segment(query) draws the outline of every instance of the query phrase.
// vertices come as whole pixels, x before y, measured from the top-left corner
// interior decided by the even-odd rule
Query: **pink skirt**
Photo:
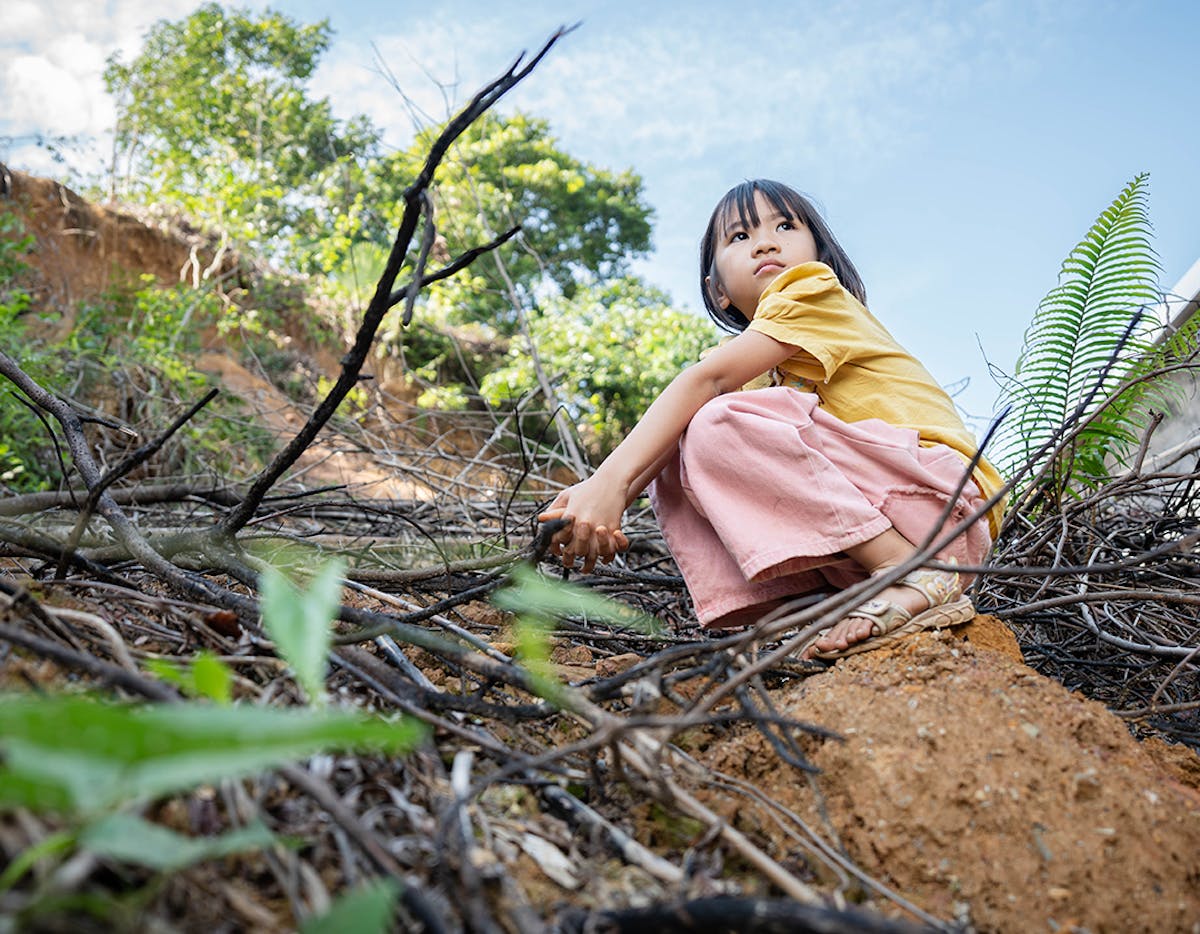
[[[819,590],[842,589],[866,578],[867,571],[843,553],[893,527],[913,544],[920,544],[937,524],[968,467],[960,455],[948,446],[921,447],[915,430],[898,428],[875,418],[847,424],[821,409],[817,395],[783,387],[725,394],[707,403],[695,416],[680,441],[677,454],[650,486],[650,499],[668,545],[682,573],[701,624],[709,629],[750,623],[781,600]],[[992,546],[985,517],[974,523],[936,556],[966,564],[981,564]],[[984,501],[976,485],[968,479],[946,523],[949,529],[976,510]]]

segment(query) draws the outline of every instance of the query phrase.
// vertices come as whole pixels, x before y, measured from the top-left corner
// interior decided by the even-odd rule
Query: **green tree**
[[[453,147],[437,173],[433,187],[437,227],[451,255],[488,240],[494,235],[520,223],[523,232],[511,247],[480,260],[451,280],[435,285],[429,300],[455,308],[464,319],[485,321],[510,334],[517,329],[520,308],[530,312],[547,293],[571,297],[580,286],[607,281],[627,273],[630,260],[650,250],[652,208],[644,201],[641,178],[631,170],[616,172],[584,162],[564,151],[545,120],[520,113],[512,115],[490,115],[477,122]],[[383,208],[364,218],[363,236],[378,243],[388,242],[397,219],[391,213],[401,190],[417,174],[437,127],[418,134],[410,147],[379,160],[373,167],[372,200]]]
[[[275,255],[313,248],[344,208],[332,200],[353,187],[346,176],[359,176],[359,160],[371,155],[378,135],[364,116],[342,122],[334,117],[328,99],[312,99],[306,85],[330,41],[331,31],[327,21],[304,26],[276,12],[255,13],[208,3],[178,22],[161,20],[150,29],[142,52],[129,64],[110,58],[104,76],[108,90],[116,96],[118,116],[113,174],[124,194],[171,202],[235,240]]]
[[[548,303],[545,314],[531,319],[532,336],[539,349],[544,368],[553,381],[561,401],[595,447],[606,453],[631,429],[645,409],[681,369],[697,360],[701,351],[717,342],[716,328],[706,319],[672,309],[669,295],[630,276],[577,290],[572,297],[559,296]],[[505,365],[486,375],[480,390],[493,404],[501,405],[536,389],[537,383],[530,357],[523,347],[514,342]]]
[[[425,294],[425,318],[450,326],[478,323],[495,328],[500,335],[512,337],[511,354],[524,360],[530,378],[553,409],[561,401],[541,360],[541,341],[553,331],[539,322],[545,305],[572,300],[582,289],[601,288],[626,274],[631,260],[649,250],[652,210],[643,198],[641,177],[631,170],[617,172],[583,162],[563,150],[544,119],[519,113],[488,116],[470,128],[454,145],[439,168],[431,189],[442,255],[455,255],[519,224],[522,232],[511,244],[484,257],[454,277],[434,284]],[[418,172],[436,128],[419,134],[409,148],[384,157],[371,167],[372,210],[363,211],[358,237],[373,244],[385,242],[397,218],[393,214],[403,187]],[[419,373],[431,363],[419,355],[420,336],[410,331],[393,330],[390,345],[402,349],[410,372]],[[574,428],[561,413],[554,418],[570,463],[582,473],[585,459],[573,440]]]

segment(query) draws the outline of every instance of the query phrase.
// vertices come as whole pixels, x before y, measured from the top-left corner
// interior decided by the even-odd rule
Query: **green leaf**
[[[69,852],[76,846],[76,834],[69,831],[61,831],[50,835],[20,852],[11,862],[0,876],[0,893],[7,891],[33,866],[42,858]]]
[[[387,879],[337,897],[325,914],[305,922],[301,927],[301,934],[374,934],[389,931],[394,905],[398,892],[395,884]]]
[[[264,626],[275,641],[280,655],[288,662],[310,702],[318,706],[325,704],[324,676],[331,639],[331,625],[339,605],[345,566],[344,560],[331,560],[322,567],[305,590],[298,589],[279,570],[269,567],[263,572],[261,580],[262,608]]]
[[[206,697],[220,704],[229,704],[232,700],[232,675],[228,667],[215,655],[206,651],[200,653],[193,664],[191,671],[195,693],[199,696]]]
[[[85,829],[80,838],[82,846],[97,855],[166,872],[173,872],[199,862],[270,845],[277,839],[263,824],[255,824],[211,838],[195,838],[186,836],[131,814],[114,814],[102,819]]]
[[[564,706],[565,695],[562,683],[558,678],[550,658],[550,635],[551,623],[544,618],[536,616],[521,616],[515,628],[516,644],[519,662],[529,675],[533,690],[540,696],[558,706]]]
[[[1116,398],[1109,398],[1113,389],[1138,373],[1146,373],[1164,353],[1152,343],[1157,327],[1153,314],[1137,319],[1138,310],[1158,300],[1158,261],[1151,246],[1146,190],[1148,175],[1137,175],[1102,213],[1062,264],[1059,283],[1049,291],[1035,312],[1011,378],[1004,381],[997,409],[1014,402],[1014,413],[1001,425],[989,456],[1004,475],[1032,477],[1047,465],[1058,486],[1056,494],[1090,488],[1103,479],[1108,458],[1120,462],[1138,438],[1128,427],[1140,401],[1153,393],[1151,383],[1140,384]],[[1054,450],[1049,443],[1073,417],[1086,418],[1097,416],[1066,449]],[[1039,464],[1030,462],[1044,448]],[[1042,500],[1056,503],[1057,495]],[[1018,496],[1025,487],[1018,482]]]
[[[25,806],[38,811],[96,813],[129,801],[149,799],[204,783],[243,776],[329,749],[377,750],[392,753],[405,753],[419,741],[425,731],[419,723],[407,719],[394,722],[348,714],[252,707],[181,704],[135,707],[106,704],[77,697],[48,697],[0,696],[0,806]]]
[[[146,668],[159,679],[186,691],[190,683],[188,676],[181,665],[173,660],[165,659],[150,659],[145,662]]]
[[[492,600],[497,606],[520,614],[550,617],[582,616],[602,620],[650,634],[661,634],[665,630],[659,620],[637,611],[630,607],[566,582],[549,580],[525,565],[517,565],[510,574],[513,586],[500,590],[493,595]]]
[[[201,652],[193,661],[190,669],[185,669],[176,662],[166,659],[151,659],[146,664],[147,669],[160,679],[177,686],[186,694],[193,697],[204,697],[220,704],[229,704],[232,699],[231,689],[232,675],[227,666],[214,654],[206,650]]]

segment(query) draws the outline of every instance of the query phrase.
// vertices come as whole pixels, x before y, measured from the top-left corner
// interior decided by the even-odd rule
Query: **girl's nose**
[[[754,255],[770,252],[778,252],[778,246],[772,237],[766,235],[762,235],[757,239],[754,251]]]

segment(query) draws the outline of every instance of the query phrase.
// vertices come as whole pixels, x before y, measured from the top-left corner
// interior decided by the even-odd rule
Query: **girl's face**
[[[810,230],[800,221],[782,213],[759,192],[755,192],[755,205],[759,223],[749,226],[733,213],[720,229],[714,253],[717,281],[708,280],[716,295],[721,308],[736,307],[748,320],[753,318],[760,296],[775,277],[790,267],[817,260],[818,251]]]

